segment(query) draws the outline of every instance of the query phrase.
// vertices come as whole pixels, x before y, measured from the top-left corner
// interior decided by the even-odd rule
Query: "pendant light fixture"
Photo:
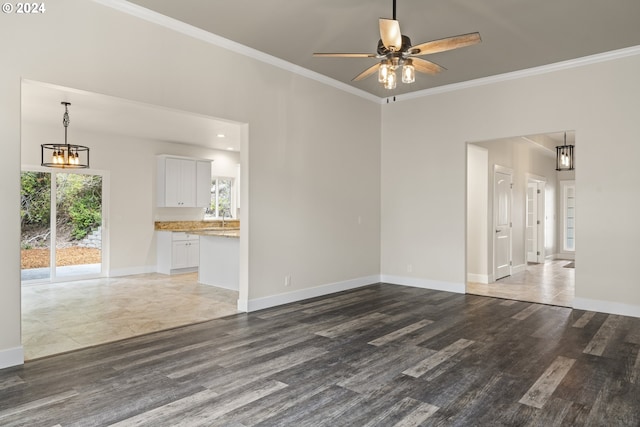
[[[65,112],[63,116],[63,124],[65,133],[64,144],[51,143],[47,144],[41,144],[41,166],[59,168],[89,168],[89,148],[81,145],[69,144],[67,140],[67,131],[70,121],[68,111],[69,102],[61,102],[65,107]]]
[[[556,147],[556,171],[565,171],[574,170],[574,145],[567,145],[566,140],[566,131],[564,134],[564,145]]]

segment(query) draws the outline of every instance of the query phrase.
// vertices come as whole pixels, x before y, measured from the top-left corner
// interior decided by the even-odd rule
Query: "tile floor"
[[[22,339],[26,359],[29,360],[113,341],[222,317],[236,313],[238,293],[236,292],[197,283],[197,273],[168,276],[154,273],[116,278],[107,278],[58,283],[27,285],[22,287]]]
[[[471,294],[547,304],[569,307],[572,307],[575,290],[575,268],[564,267],[572,261],[568,260],[552,260],[544,263],[528,265],[525,271],[510,276],[489,284],[484,284],[472,282],[467,283],[466,291]]]

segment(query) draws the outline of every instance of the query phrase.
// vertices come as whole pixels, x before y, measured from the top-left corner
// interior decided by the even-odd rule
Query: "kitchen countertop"
[[[196,232],[206,232],[237,231],[239,236],[240,220],[227,220],[223,222],[222,220],[211,220],[207,221],[156,221],[153,228],[157,231],[165,231],[188,232],[192,234],[196,234]]]

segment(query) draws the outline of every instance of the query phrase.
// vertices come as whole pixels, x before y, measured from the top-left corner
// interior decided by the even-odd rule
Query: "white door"
[[[538,262],[538,228],[539,224],[538,213],[538,186],[537,182],[529,182],[527,187],[526,210],[526,238],[527,258],[527,262],[536,263]]]
[[[494,246],[494,280],[496,280],[511,275],[511,230],[512,176],[510,171],[496,169],[494,173],[494,227],[495,231]]]

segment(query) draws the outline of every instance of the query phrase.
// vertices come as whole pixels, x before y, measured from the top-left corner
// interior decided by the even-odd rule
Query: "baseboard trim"
[[[616,302],[575,297],[573,301],[573,308],[575,309],[599,312],[640,318],[640,306]]]
[[[4,350],[0,350],[0,369],[16,366],[24,364],[24,350],[22,346],[18,346],[20,347],[16,347]]]
[[[467,275],[467,281],[477,283],[486,284],[490,283],[489,280],[489,275],[485,274],[481,274],[469,273]]]
[[[384,283],[422,288],[434,290],[444,291],[464,294],[466,291],[466,285],[463,283],[459,283],[435,281],[431,280],[389,275],[381,275],[380,281]]]
[[[251,312],[317,297],[369,285],[380,282],[380,275],[373,275],[344,281],[327,284],[315,287],[298,290],[266,297],[246,300],[238,300],[238,310],[242,312]]]
[[[151,266],[142,266],[125,268],[117,269],[109,269],[109,277],[120,277],[125,276],[142,274],[155,273],[157,270],[155,265]]]

